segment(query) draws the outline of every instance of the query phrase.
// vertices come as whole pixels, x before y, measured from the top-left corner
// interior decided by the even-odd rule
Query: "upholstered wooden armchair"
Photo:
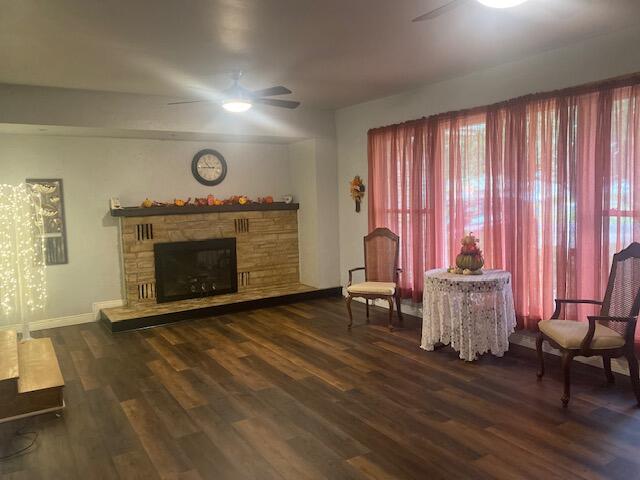
[[[545,339],[553,347],[560,350],[562,354],[562,366],[564,377],[564,393],[561,399],[564,408],[568,405],[570,394],[570,368],[572,360],[575,356],[602,356],[606,378],[610,384],[615,381],[611,369],[611,358],[624,357],[628,360],[632,386],[639,406],[640,406],[640,383],[638,363],[634,353],[634,338],[637,318],[640,308],[640,243],[633,242],[629,247],[614,255],[604,301],[556,299],[556,307],[551,319],[540,322],[536,344],[539,361],[538,378],[544,375],[544,366],[542,346]],[[586,304],[601,305],[600,315],[588,316],[588,323],[559,319],[562,304]]]
[[[349,270],[349,282],[347,286],[347,294],[346,303],[349,316],[348,328],[352,328],[353,320],[351,305],[352,299],[356,297],[365,298],[367,322],[369,322],[369,300],[384,299],[389,302],[389,329],[393,330],[392,320],[393,314],[393,302],[395,298],[399,322],[402,323],[402,316],[398,285],[398,276],[401,270],[398,266],[399,256],[399,237],[387,228],[377,228],[364,237],[364,248],[365,266]],[[365,281],[360,283],[353,283],[353,271],[364,270]]]

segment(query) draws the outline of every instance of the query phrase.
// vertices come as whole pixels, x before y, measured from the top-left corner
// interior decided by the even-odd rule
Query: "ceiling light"
[[[240,98],[234,98],[232,99],[228,99],[223,101],[222,105],[226,110],[231,112],[238,113],[244,112],[248,110],[252,107],[252,103],[249,100]]]
[[[486,6],[493,8],[508,8],[517,6],[523,3],[528,0],[476,0],[480,3]]]

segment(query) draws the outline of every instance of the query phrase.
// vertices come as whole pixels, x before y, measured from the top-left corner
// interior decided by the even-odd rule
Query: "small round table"
[[[449,273],[444,269],[426,271],[424,275],[423,318],[421,348],[432,352],[436,343],[450,344],[464,361],[473,361],[480,354],[490,351],[493,355],[501,357],[509,348],[508,337],[515,329],[516,322],[511,284],[511,273],[500,270],[485,270],[482,275],[461,275]]]

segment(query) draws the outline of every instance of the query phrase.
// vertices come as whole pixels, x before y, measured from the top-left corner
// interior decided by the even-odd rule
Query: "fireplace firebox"
[[[154,247],[156,290],[156,295],[158,303],[237,292],[237,271],[236,238],[222,238],[199,241],[195,241],[164,243],[156,243]]]

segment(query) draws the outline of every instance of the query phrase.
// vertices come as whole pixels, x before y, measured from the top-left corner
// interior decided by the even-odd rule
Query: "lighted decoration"
[[[355,211],[360,213],[360,205],[361,201],[364,196],[365,186],[360,176],[356,175],[350,183],[350,193],[355,202]]]
[[[502,9],[507,8],[511,8],[519,5],[523,3],[528,0],[476,0],[480,3],[488,7]]]
[[[17,186],[7,185],[0,185],[0,315],[12,318],[19,317],[23,331],[23,339],[29,339],[28,315],[44,308],[46,300],[44,222],[42,212],[41,193],[27,184],[21,184]]]
[[[481,269],[484,264],[484,261],[482,253],[478,246],[479,240],[470,232],[469,234],[462,238],[461,243],[462,245],[460,254],[457,255],[456,260],[456,267],[452,267],[447,270],[451,273],[470,275],[479,275],[483,273]]]

